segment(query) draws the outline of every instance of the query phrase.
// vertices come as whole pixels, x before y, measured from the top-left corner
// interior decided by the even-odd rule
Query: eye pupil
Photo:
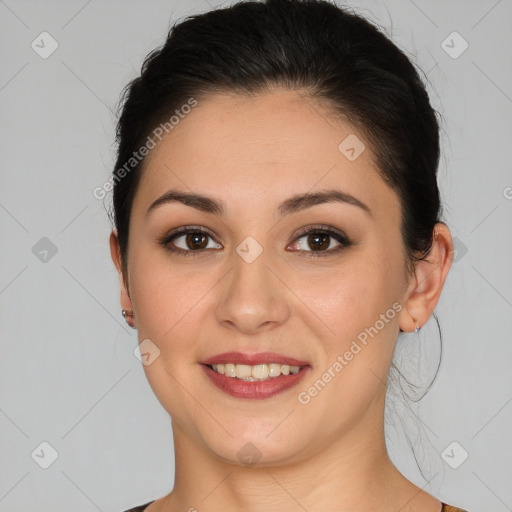
[[[189,248],[198,249],[202,249],[206,247],[207,245],[207,236],[201,233],[189,233],[186,237],[186,241],[187,245]]]
[[[329,240],[330,236],[328,234],[320,233],[315,233],[308,236],[308,242],[314,251],[321,250],[329,247]]]

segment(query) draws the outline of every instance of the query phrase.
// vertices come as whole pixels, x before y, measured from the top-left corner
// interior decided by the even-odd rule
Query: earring
[[[414,332],[417,333],[420,329],[419,325],[418,327],[417,319],[414,317],[412,317],[412,319],[415,325],[415,329]]]
[[[126,322],[131,328],[136,329],[135,325],[134,325],[133,321],[130,321],[129,318],[134,318],[133,311],[124,310],[123,308],[122,313],[122,315],[125,319]]]

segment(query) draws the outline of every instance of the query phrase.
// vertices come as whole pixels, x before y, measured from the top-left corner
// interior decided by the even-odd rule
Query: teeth
[[[271,377],[276,377],[280,375],[282,371],[282,366],[284,365],[276,364],[269,364],[268,367],[268,375]]]
[[[244,379],[248,378],[252,376],[251,366],[247,365],[237,364],[236,366],[235,364],[236,372],[236,376],[240,379]]]
[[[229,377],[236,377],[236,365],[232,364],[225,364],[225,375]]]
[[[266,380],[284,375],[295,374],[299,372],[300,368],[299,366],[282,365],[277,363],[253,365],[235,364],[227,363],[225,364],[212,365],[213,370],[228,377],[237,378],[247,381],[257,381]]]
[[[255,379],[261,380],[266,379],[269,377],[269,365],[265,364],[260,364],[262,365],[258,365],[252,366],[252,371],[251,369],[252,377]]]

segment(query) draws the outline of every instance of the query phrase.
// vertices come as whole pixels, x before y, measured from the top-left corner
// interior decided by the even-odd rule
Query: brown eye
[[[324,250],[328,248],[330,244],[330,235],[323,233],[316,233],[314,234],[310,234],[307,238],[307,242],[310,247],[315,251]]]
[[[320,226],[303,230],[295,240],[291,247],[306,256],[327,256],[332,255],[352,245],[352,241],[344,234],[327,226]]]
[[[195,249],[203,249],[207,247],[208,241],[208,235],[202,234],[204,233],[190,233],[185,236],[185,243],[188,248],[192,250]]]
[[[158,240],[159,244],[163,246],[167,251],[181,254],[185,256],[192,255],[196,255],[200,254],[208,249],[218,249],[222,246],[214,241],[212,235],[201,228],[193,227],[186,227],[172,232],[162,237]]]

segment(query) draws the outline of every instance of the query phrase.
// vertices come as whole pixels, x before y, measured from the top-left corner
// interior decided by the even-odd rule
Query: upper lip
[[[293,366],[309,366],[308,362],[299,360],[288,356],[270,352],[266,352],[250,354],[238,352],[227,352],[225,353],[219,354],[202,361],[203,364],[209,365],[224,364],[228,363],[250,365],[267,364],[274,363]]]

